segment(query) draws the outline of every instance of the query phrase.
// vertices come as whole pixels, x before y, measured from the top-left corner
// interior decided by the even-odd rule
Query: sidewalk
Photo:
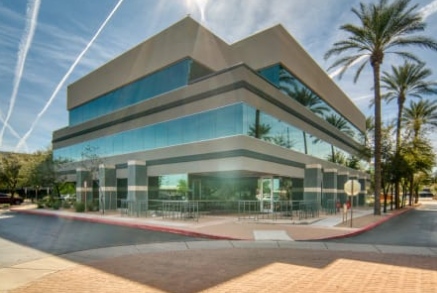
[[[406,210],[374,218],[371,210],[354,210],[354,227],[334,227],[342,224],[341,215],[328,216],[297,225],[285,220],[252,222],[240,221],[234,217],[203,217],[198,222],[186,221],[166,221],[156,218],[132,218],[122,217],[118,214],[106,215],[88,213],[82,214],[64,211],[38,210],[24,206],[12,210],[16,212],[36,214],[126,226],[142,229],[152,229],[208,238],[217,240],[145,244],[87,250],[56,256],[47,255],[39,259],[0,269],[0,292],[17,293],[48,292],[93,292],[179,292],[183,293],[206,292],[405,292],[437,292],[437,248],[352,244],[294,241],[300,239],[310,240],[345,236],[366,231]],[[360,282],[356,282],[358,275]]]
[[[367,208],[354,209],[353,218],[353,227],[349,227],[351,222],[343,223],[342,214],[328,215],[318,218],[299,220],[291,220],[283,219],[273,220],[263,219],[253,220],[243,219],[239,220],[237,216],[201,216],[198,222],[191,220],[171,220],[158,218],[126,217],[114,212],[103,215],[97,212],[93,213],[78,213],[60,210],[37,209],[31,206],[12,208],[14,212],[58,217],[130,227],[134,228],[168,232],[211,239],[242,240],[286,240],[290,241],[297,240],[319,240],[337,238],[350,236],[365,232],[399,214],[410,210],[408,208],[387,213],[380,216],[373,216],[373,209]]]

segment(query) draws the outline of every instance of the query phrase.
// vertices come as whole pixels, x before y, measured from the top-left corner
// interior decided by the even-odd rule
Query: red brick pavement
[[[192,250],[133,255],[120,257],[94,262],[87,266],[81,265],[55,273],[12,291],[13,293],[50,292],[68,293],[73,292],[172,292],[177,293],[212,292],[216,293],[227,292],[396,292],[437,292],[437,257],[357,252],[304,250],[283,248],[279,249],[232,249],[200,250]]]

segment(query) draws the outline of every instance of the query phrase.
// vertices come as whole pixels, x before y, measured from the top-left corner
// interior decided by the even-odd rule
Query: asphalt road
[[[181,241],[194,241],[200,239],[181,235],[156,231],[151,231],[126,227],[81,221],[76,221],[62,218],[11,213],[2,213],[0,216],[0,267],[38,258],[45,254],[57,255],[72,252],[97,248],[150,243]]]
[[[369,231],[354,237],[332,240],[332,242],[351,243],[388,245],[411,246],[433,247],[437,247],[437,201],[423,201],[421,206],[413,210],[411,210],[396,217]]]

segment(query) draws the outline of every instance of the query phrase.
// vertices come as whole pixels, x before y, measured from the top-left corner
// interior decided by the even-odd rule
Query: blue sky
[[[50,147],[52,132],[68,125],[68,114],[66,108],[66,86],[127,50],[164,29],[189,14],[228,43],[232,43],[259,31],[279,23],[283,25],[323,69],[327,69],[332,60],[324,61],[322,57],[334,42],[342,38],[342,32],[338,29],[341,24],[357,22],[350,9],[358,6],[360,0],[164,0],[123,0],[85,0],[0,0],[0,131],[0,151],[32,152]],[[353,70],[346,74],[342,80],[333,79],[367,116],[374,111],[368,107],[372,84],[372,74],[369,67],[363,72],[358,84],[352,82]],[[414,0],[424,14],[428,27],[426,34],[437,39],[437,0]],[[437,52],[415,51],[434,71],[433,80],[437,80]],[[396,103],[383,106],[383,119],[388,121],[396,117]],[[389,57],[385,61],[383,70],[389,70],[390,62],[400,62]],[[91,45],[90,42],[106,19],[106,24]],[[107,18],[113,10],[119,4],[112,16]],[[5,127],[4,120],[9,120]]]

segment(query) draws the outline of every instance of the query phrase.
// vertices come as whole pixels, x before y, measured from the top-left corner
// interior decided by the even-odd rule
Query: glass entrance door
[[[271,177],[261,177],[259,181],[260,199],[260,211],[263,212],[269,212],[267,213],[273,212],[273,178]]]

